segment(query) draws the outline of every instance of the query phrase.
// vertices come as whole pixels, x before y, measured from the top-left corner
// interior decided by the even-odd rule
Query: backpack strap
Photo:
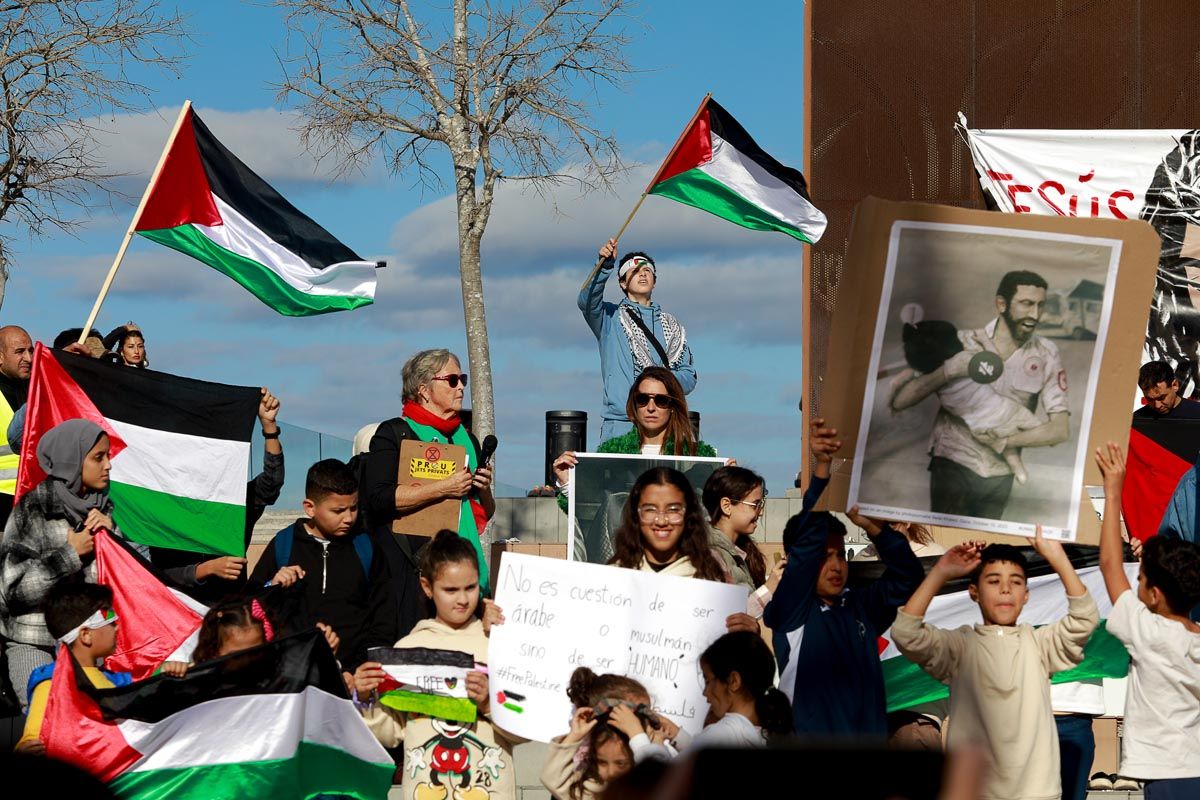
[[[364,531],[355,535],[353,539],[353,544],[357,555],[363,567],[365,576],[369,581],[371,574],[371,569],[373,562],[374,549],[369,533]]]
[[[295,526],[295,522],[276,535],[274,542],[274,548],[277,568],[281,568],[288,565],[294,544]]]

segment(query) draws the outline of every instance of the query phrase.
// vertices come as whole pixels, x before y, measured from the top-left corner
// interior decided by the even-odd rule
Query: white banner
[[[960,115],[960,129],[967,139],[983,189],[1003,212],[1145,220],[1155,228],[1163,242],[1154,297],[1149,314],[1143,360],[1166,360],[1178,370],[1186,394],[1194,394],[1200,351],[1200,130],[970,130]],[[1050,310],[1060,327],[1077,338],[1087,338],[1096,332],[1084,299],[1064,297],[1060,308]]]
[[[708,709],[697,657],[726,630],[725,621],[730,614],[745,611],[748,591],[740,586],[613,567],[505,552],[501,558],[495,598],[507,621],[491,629],[488,660],[492,716],[497,725],[520,736],[545,742],[568,731],[572,708],[565,689],[575,668],[586,666],[598,674],[617,673],[636,679],[647,688],[655,710],[694,734],[702,728]]]

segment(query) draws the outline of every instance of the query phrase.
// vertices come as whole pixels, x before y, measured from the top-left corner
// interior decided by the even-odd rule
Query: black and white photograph
[[[1040,523],[1048,537],[1074,541],[1089,429],[1121,247],[1119,240],[975,226],[901,221],[893,225],[851,479],[850,498],[866,514],[923,523],[1029,536]]]

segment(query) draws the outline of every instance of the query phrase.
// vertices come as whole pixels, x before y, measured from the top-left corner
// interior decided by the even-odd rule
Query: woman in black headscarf
[[[0,546],[0,631],[6,638],[10,679],[24,710],[28,702],[27,681],[34,668],[53,661],[55,640],[47,631],[40,605],[50,588],[63,579],[94,582],[93,537],[100,529],[119,534],[112,520],[112,503],[108,495],[110,465],[108,436],[97,424],[80,418],[61,423],[42,435],[37,447],[37,462],[47,477],[20,498],[9,517]]]

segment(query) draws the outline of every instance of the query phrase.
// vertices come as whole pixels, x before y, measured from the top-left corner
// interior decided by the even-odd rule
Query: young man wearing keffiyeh
[[[611,239],[599,250],[600,262],[579,293],[578,305],[599,344],[604,395],[604,404],[600,441],[604,441],[629,431],[633,423],[626,417],[625,402],[632,382],[647,366],[658,365],[669,368],[688,394],[694,389],[698,378],[684,327],[650,298],[656,283],[656,269],[653,259],[641,252],[628,253],[621,260],[617,278],[625,297],[618,303],[605,302],[603,298],[607,280],[616,266],[615,258],[617,242]],[[659,352],[660,347],[666,356],[666,364]]]

